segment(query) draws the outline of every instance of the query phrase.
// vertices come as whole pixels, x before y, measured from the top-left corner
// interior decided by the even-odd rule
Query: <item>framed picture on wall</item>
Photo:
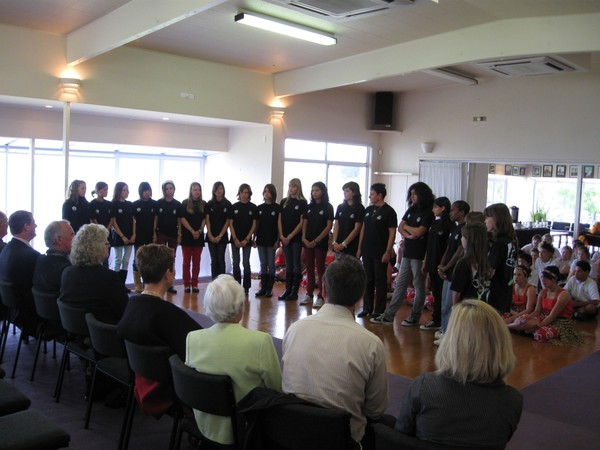
[[[526,174],[526,168],[524,167],[520,167],[519,170],[519,175],[521,176],[525,176]]]
[[[556,177],[565,177],[566,175],[566,165],[557,165],[556,168]]]
[[[496,172],[496,164],[489,164],[488,171],[489,174],[495,174]]]
[[[578,177],[578,172],[579,166],[575,165],[570,165],[570,169],[569,176],[574,178]]]
[[[535,177],[540,177],[541,175],[541,166],[533,166],[532,171],[532,176]]]
[[[512,165],[505,165],[505,175],[509,176],[513,175],[512,170]]]
[[[553,165],[544,165],[543,168],[543,177],[552,177],[553,175]]]
[[[520,174],[520,170],[519,166],[513,166],[512,174],[515,176],[518,176]]]
[[[592,165],[584,165],[583,168],[583,178],[593,178],[594,176],[594,166]]]

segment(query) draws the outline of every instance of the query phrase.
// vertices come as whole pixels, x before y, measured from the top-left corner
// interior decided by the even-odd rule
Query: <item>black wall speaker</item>
[[[394,92],[377,92],[375,95],[375,101],[374,116],[373,129],[378,130],[389,130],[393,129]]]

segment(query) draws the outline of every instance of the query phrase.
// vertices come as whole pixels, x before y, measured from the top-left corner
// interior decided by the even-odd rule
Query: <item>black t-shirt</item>
[[[230,209],[231,209],[232,205],[228,199],[223,198],[220,202],[212,199],[208,201],[206,210],[207,218],[210,224],[211,233],[215,238],[219,234],[227,222]],[[226,230],[219,243],[228,243],[228,234]]]
[[[507,236],[497,236],[493,242],[488,255],[491,268],[496,271],[491,281],[489,300],[489,304],[501,312],[508,312],[512,299],[512,287],[513,273],[516,260],[516,248],[511,238]]]
[[[281,209],[282,233],[286,238],[298,225],[301,221],[307,207],[307,203],[306,200],[299,200],[295,198],[290,198],[281,200],[282,211]],[[291,240],[291,242],[302,242],[302,235],[299,231]]]
[[[448,219],[436,218],[429,229],[427,241],[426,260],[426,271],[435,274],[437,273],[437,268],[447,247],[447,241],[448,233],[453,223]]]
[[[356,223],[363,223],[365,214],[365,207],[359,203],[354,203],[350,205],[343,203],[338,205],[335,216],[335,220],[337,221],[338,229],[337,242],[341,244],[355,228]],[[343,251],[344,253],[355,256],[357,252],[358,248],[359,234],[350,242],[346,242],[347,246]]]
[[[188,208],[189,198],[182,201],[182,207],[184,214],[183,216],[194,230],[200,230],[200,237],[195,240],[189,230],[182,225],[182,237],[181,244],[182,246],[203,247],[205,242],[204,237],[203,222],[206,216],[206,202],[201,201],[201,205],[198,201],[193,206],[193,213],[189,212]]]
[[[464,227],[464,223],[459,224],[455,224],[451,229],[448,236],[447,243],[447,250],[448,258],[446,262],[450,260],[460,246],[462,246],[461,237],[462,239],[462,228]],[[450,267],[446,271],[447,280],[450,281],[452,280],[453,273],[456,263]]]
[[[306,211],[302,217],[307,220],[306,233],[305,237],[308,241],[312,241],[319,236],[327,226],[327,221],[333,221],[334,217],[334,213],[332,205],[329,202],[325,203],[315,203],[308,204]],[[324,250],[328,249],[328,237],[326,236],[314,247]]]
[[[385,203],[380,206],[371,205],[365,209],[365,213],[363,227],[364,227],[361,251],[362,256],[369,257],[381,258],[387,249],[389,234],[389,228],[396,229],[398,225],[396,211],[389,205]]]
[[[77,204],[70,199],[67,199],[64,203],[62,209],[62,218],[69,221],[75,233],[78,231],[81,226],[90,223],[90,219],[89,202],[83,197],[79,197]]]
[[[404,246],[403,257],[420,260],[424,259],[427,248],[427,238],[429,229],[435,217],[431,209],[421,209],[414,206],[411,206],[405,213],[402,219],[408,226],[417,228],[422,226],[426,228],[428,231],[418,238],[416,239],[405,239]]]
[[[107,227],[110,220],[112,216],[111,203],[110,201],[106,200],[99,201],[98,199],[93,199],[89,204],[90,219],[96,220],[97,223]]]
[[[482,279],[476,271],[474,272],[466,260],[462,257],[457,263],[454,270],[451,286],[451,290],[460,293],[460,300],[476,298],[487,302],[490,286],[490,281],[486,279]]]
[[[114,201],[112,209],[112,217],[114,217],[116,223],[125,237],[130,238],[132,237],[134,228],[133,223],[133,204],[128,201],[121,202],[119,201]],[[112,246],[121,246],[125,245],[119,234],[113,229],[111,234]]]
[[[177,238],[178,234],[178,230],[177,226],[178,220],[176,219],[183,217],[183,211],[180,202],[175,199],[171,201],[166,201],[163,197],[156,202],[155,214],[158,218],[156,231],[161,233],[171,238]]]
[[[236,236],[239,241],[243,241],[248,235],[253,225],[254,221],[258,219],[258,210],[256,205],[251,202],[243,203],[238,201],[230,207],[229,217],[232,221],[232,226]]]
[[[144,201],[140,199],[133,202],[133,214],[136,221],[135,228],[136,226],[136,241],[135,243],[136,247],[152,243],[153,239],[155,208],[156,202],[151,199]]]
[[[257,207],[258,209],[258,221],[255,234],[256,238],[256,242],[258,246],[274,246],[274,245],[278,238],[278,221],[281,210],[281,206],[276,203],[267,204],[266,202]]]

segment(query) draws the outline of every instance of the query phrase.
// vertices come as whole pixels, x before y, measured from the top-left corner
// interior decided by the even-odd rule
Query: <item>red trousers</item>
[[[200,267],[201,254],[203,250],[203,247],[195,246],[182,246],[183,257],[182,270],[182,274],[184,285],[184,287],[198,287],[198,279]],[[189,272],[191,267],[191,273]]]

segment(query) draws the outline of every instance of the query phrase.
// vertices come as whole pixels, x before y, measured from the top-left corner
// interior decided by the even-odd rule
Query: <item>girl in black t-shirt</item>
[[[248,184],[244,183],[239,186],[237,197],[239,201],[232,205],[228,214],[231,239],[232,262],[234,279],[242,284],[242,285],[247,296],[251,283],[251,277],[250,256],[252,245],[252,238],[256,227],[256,223],[258,216],[258,210],[255,204],[250,201],[252,193],[251,187]],[[243,281],[240,269],[240,250],[242,251]]]
[[[69,221],[75,233],[78,231],[81,226],[90,223],[90,219],[89,204],[85,197],[86,189],[86,183],[82,180],[75,180],[69,185],[68,196],[62,207],[62,218]]]
[[[325,270],[325,262],[328,248],[329,238],[329,233],[333,224],[334,214],[332,205],[329,202],[328,191],[326,185],[321,182],[317,182],[312,185],[311,192],[311,201],[306,210],[306,212],[303,216],[302,238],[304,257],[304,261],[306,265],[307,279],[306,295],[300,304],[309,304],[313,302],[313,293],[316,287],[315,274],[316,269],[319,281],[319,286],[317,294],[317,299],[313,305],[316,308],[320,308],[324,302],[322,294],[322,281]]]
[[[257,297],[263,296],[268,297],[272,297],[272,289],[275,279],[275,252],[279,245],[278,230],[278,223],[281,210],[281,206],[276,202],[277,198],[277,192],[274,184],[266,184],[263,190],[263,195],[264,203],[258,206],[258,220],[255,235],[256,239],[255,244],[258,250],[261,268],[261,289],[254,294]]]
[[[109,232],[112,228],[113,217],[112,216],[111,202],[106,199],[108,192],[108,184],[101,181],[96,183],[95,190],[92,191],[92,196],[98,196],[89,203],[89,210],[91,223],[99,224],[105,226]],[[108,268],[108,258],[102,263],[104,267]],[[110,248],[109,250],[109,257],[110,255]]]
[[[125,283],[126,280],[129,262],[134,243],[136,239],[134,224],[133,207],[132,203],[126,200],[129,194],[128,185],[123,182],[118,182],[115,186],[113,195],[112,206],[113,228],[111,234],[111,243],[115,251],[114,270],[119,273]]]
[[[134,223],[136,238],[134,243],[133,270],[135,290],[136,293],[141,293],[143,290],[142,280],[137,268],[135,255],[137,251],[141,246],[152,243],[154,238],[154,229],[155,209],[156,203],[152,198],[152,188],[148,182],[142,181],[138,188],[139,199],[133,202]]]
[[[195,293],[199,293],[198,284],[198,279],[200,268],[200,260],[204,245],[205,208],[207,203],[202,200],[202,190],[201,185],[197,182],[192,182],[190,186],[189,195],[182,203],[184,214],[181,220],[182,230],[182,237],[181,242],[183,255],[182,270],[182,275],[184,283],[184,292],[188,293],[191,291]]]
[[[362,228],[365,214],[365,208],[362,204],[362,200],[359,185],[355,182],[349,182],[343,185],[344,198],[344,202],[337,207],[335,218],[333,234],[333,250],[336,254],[336,257],[342,255],[350,255],[356,257],[361,228]]]
[[[212,190],[212,198],[207,202],[206,217],[207,236],[208,246],[211,258],[211,274],[213,281],[220,275],[225,273],[226,268],[225,263],[225,254],[228,241],[228,235],[227,231],[229,223],[228,215],[232,205],[225,197],[225,189],[222,182],[218,181],[214,183]]]
[[[181,203],[174,198],[175,188],[173,181],[167,179],[162,185],[163,197],[156,202],[154,224],[154,242],[158,244],[165,245],[174,250],[174,258],[176,258],[177,247],[181,244],[181,220],[183,213]],[[172,286],[166,291],[170,293],[177,293],[176,289]]]

